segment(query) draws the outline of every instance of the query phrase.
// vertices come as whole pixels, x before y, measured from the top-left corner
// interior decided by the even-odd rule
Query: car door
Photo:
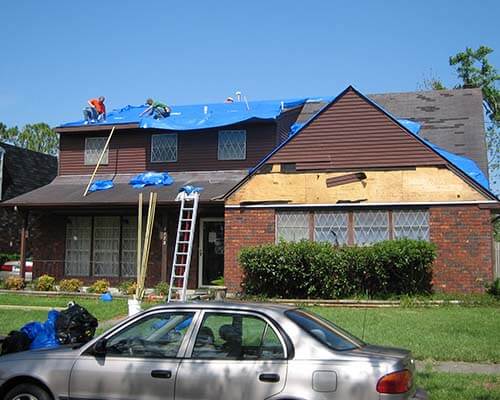
[[[283,390],[287,373],[286,348],[283,340],[268,319],[260,315],[247,312],[221,311],[205,311],[196,332],[189,346],[185,357],[180,364],[176,383],[175,400],[232,400],[236,399],[247,400],[264,399]]]
[[[149,400],[174,399],[174,385],[179,363],[180,354],[186,349],[186,334],[191,332],[195,311],[187,311],[163,311],[153,312],[143,315],[132,321],[121,329],[104,338],[102,347],[97,354],[95,349],[91,348],[84,352],[75,363],[71,372],[69,390],[71,399],[92,399]]]

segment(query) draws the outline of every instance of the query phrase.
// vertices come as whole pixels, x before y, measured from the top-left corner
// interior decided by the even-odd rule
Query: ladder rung
[[[189,244],[189,241],[178,241],[178,244]]]
[[[192,211],[195,209],[191,208],[183,208],[183,211]]]
[[[174,286],[170,288],[172,289],[170,290],[183,290],[183,287],[179,287]]]
[[[188,252],[177,252],[177,255],[188,255]]]
[[[188,264],[184,263],[175,263],[173,264],[174,268],[176,266],[182,266],[184,267]]]
[[[191,222],[194,220],[191,218],[181,218],[181,221],[187,222]]]
[[[179,232],[191,232],[191,230],[179,230]]]
[[[184,275],[173,275],[174,279],[180,279],[180,278],[184,279],[185,278]]]

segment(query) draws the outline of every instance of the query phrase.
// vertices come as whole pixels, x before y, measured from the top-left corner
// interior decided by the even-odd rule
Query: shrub
[[[98,280],[93,283],[92,284],[87,290],[90,293],[94,293],[101,294],[107,292],[110,284],[107,280],[101,279],[103,280]]]
[[[221,276],[216,279],[210,282],[212,285],[219,286],[224,286],[225,284],[224,278],[225,277]]]
[[[121,293],[125,295],[131,295],[135,294],[137,286],[137,285],[136,281],[130,280],[128,281],[124,281],[120,284],[118,288],[120,292]]]
[[[64,279],[59,282],[59,287],[60,291],[69,292],[79,292],[82,286],[83,286],[83,282],[80,280],[75,278],[73,279]]]
[[[488,285],[486,290],[488,294],[489,294],[496,297],[500,297],[500,278],[496,278],[490,285]]]
[[[6,289],[13,290],[21,290],[24,288],[25,284],[23,278],[14,276],[9,276],[5,281],[5,285]]]
[[[156,295],[161,296],[167,296],[169,291],[169,284],[166,282],[165,282],[161,281],[163,282],[158,282],[154,289]]]
[[[55,285],[56,279],[50,275],[44,274],[36,279],[34,283],[34,289],[37,291],[51,291],[55,290]]]
[[[0,265],[4,264],[7,261],[16,261],[20,259],[20,255],[16,253],[0,253]]]
[[[304,241],[293,243],[282,242],[274,244],[245,248],[240,253],[239,260],[245,272],[243,286],[246,294],[273,297],[300,298],[335,298],[357,296],[380,296],[390,294],[407,294],[428,293],[431,289],[431,267],[436,255],[434,245],[428,242],[406,239],[387,241],[364,247],[335,247],[327,243]]]

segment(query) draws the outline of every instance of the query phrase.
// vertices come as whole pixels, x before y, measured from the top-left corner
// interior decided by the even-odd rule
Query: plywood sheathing
[[[325,179],[344,175],[349,172],[319,172],[296,173],[286,174],[274,172],[255,175],[239,189],[228,198],[226,204],[235,205],[245,202],[274,201],[287,201],[291,204],[334,204],[340,201],[350,201],[365,200],[361,203],[442,202],[478,201],[489,200],[485,196],[451,171],[445,168],[429,167],[420,167],[415,169],[380,171],[364,171],[368,177],[361,182],[355,182],[331,188],[327,188]],[[274,165],[272,171],[278,170]],[[350,172],[361,172],[358,170]]]

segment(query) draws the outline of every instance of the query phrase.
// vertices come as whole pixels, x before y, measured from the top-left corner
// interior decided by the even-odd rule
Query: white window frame
[[[348,245],[349,239],[349,213],[346,211],[324,211],[314,210],[314,242],[320,242],[319,237],[325,231],[333,233],[328,239],[327,242],[337,245]],[[330,220],[329,216],[332,216],[333,221],[329,222],[345,222],[345,224],[323,225],[319,225],[319,218]]]
[[[429,209],[402,209],[400,210],[394,210],[392,214],[393,222],[393,238],[396,239],[407,238],[415,240],[421,240],[430,241],[430,236]],[[423,217],[424,223],[416,226],[405,223],[401,223],[398,221],[398,215],[407,214],[411,213],[420,214],[420,217]],[[413,233],[418,230],[420,231],[424,230],[424,237],[415,237]],[[412,234],[405,234],[404,234],[403,230],[410,230]]]
[[[310,228],[310,215],[309,211],[298,211],[294,212],[284,211],[276,212],[275,223],[275,233],[276,235],[275,240],[277,244],[282,240],[289,242],[297,242],[301,240],[310,240],[310,234],[311,236]],[[294,237],[291,241],[288,234],[284,235],[280,231],[280,219],[285,215],[295,215],[295,219],[299,216],[305,218],[306,226],[282,226],[281,229],[291,229]],[[296,237],[297,235],[297,230],[301,230],[299,229],[305,230],[306,234],[305,236],[298,235],[300,237]]]
[[[176,133],[170,133],[166,134],[155,134],[151,136],[151,154],[150,159],[151,163],[158,163],[173,162],[177,162],[178,156],[178,134]],[[169,137],[174,138],[175,148],[175,158],[169,159],[153,159],[153,155],[154,155],[153,149],[155,146],[155,138],[161,138],[164,137]]]
[[[246,160],[247,156],[247,137],[246,130],[220,130],[218,133],[218,160]],[[242,156],[237,157],[233,157],[223,154],[224,147],[222,147],[222,141],[227,139],[225,138],[236,134],[242,136],[244,140],[243,145],[243,152]]]
[[[68,276],[91,276],[92,236],[92,217],[88,216],[69,216],[66,225],[65,255],[64,266],[64,273]],[[70,254],[71,253],[78,255],[78,260],[74,261]],[[73,244],[77,244],[77,246],[73,246]],[[81,257],[85,255],[85,259]]]
[[[353,221],[354,245],[361,246],[368,246],[376,243],[381,241],[390,240],[389,211],[381,209],[375,209],[377,210],[355,211],[354,210]],[[367,215],[371,215],[376,217],[377,214],[382,215],[385,220],[385,224],[384,225],[372,222],[368,225],[363,223],[363,225],[359,224],[358,219],[362,214]],[[377,239],[373,241],[359,241],[358,235],[367,236],[366,230],[378,231],[384,233],[385,237]],[[365,230],[362,233],[363,228]]]
[[[98,161],[100,155],[107,141],[107,137],[86,137],[85,140],[84,163],[84,165],[96,165]],[[102,147],[97,151],[93,149],[89,149],[89,143],[92,141],[102,141]],[[109,161],[109,147],[107,147],[100,165],[107,165]],[[98,153],[91,156],[95,157],[95,161],[94,158],[90,159],[90,154],[91,150],[94,153]]]
[[[120,266],[119,262],[120,258],[120,251],[121,243],[120,239],[121,221],[121,217],[117,216],[109,216],[95,216],[94,218],[92,244],[92,258],[93,262],[92,275],[96,277],[120,277]],[[117,235],[108,236],[98,236],[99,231],[107,232],[117,230]],[[97,264],[103,264],[106,268],[110,269],[100,273],[96,272],[97,268]],[[110,242],[113,246],[105,248],[98,246],[99,242]],[[110,256],[112,260],[115,256],[116,261],[111,261],[106,257]]]

